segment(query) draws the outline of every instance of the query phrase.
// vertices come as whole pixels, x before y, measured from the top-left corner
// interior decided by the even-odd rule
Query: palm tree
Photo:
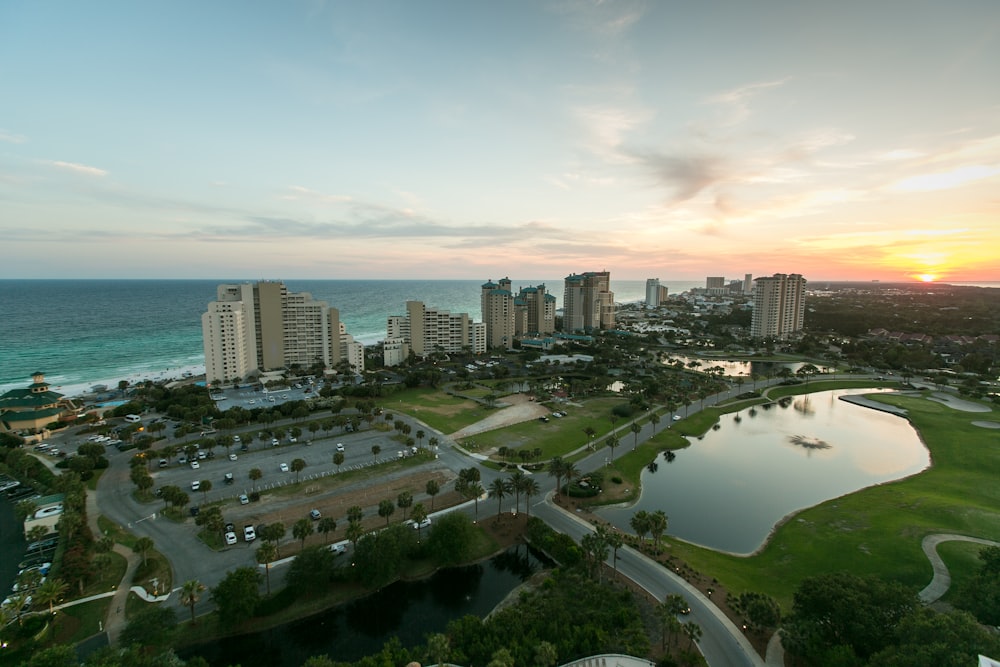
[[[649,515],[649,530],[654,541],[656,552],[658,555],[660,546],[660,540],[664,532],[666,532],[668,525],[668,517],[662,510],[658,510]]]
[[[267,594],[270,596],[271,591],[269,577],[270,565],[277,557],[278,551],[276,545],[270,542],[263,542],[255,553],[256,562],[265,566],[265,570],[267,586]]]
[[[514,514],[516,515],[519,510],[519,500],[523,483],[526,478],[525,472],[517,468],[509,477],[509,487],[513,492],[515,496],[515,505]]]
[[[364,536],[365,531],[360,522],[361,521],[350,521],[345,532],[345,536],[351,543],[356,551],[358,541]]]
[[[360,522],[363,517],[363,511],[360,505],[354,505],[349,507],[346,513],[349,522]]]
[[[407,491],[402,491],[397,498],[397,505],[403,512],[403,516],[404,522],[407,518],[407,510],[413,505],[413,497],[411,492]]]
[[[502,499],[509,494],[511,490],[509,486],[510,482],[508,480],[498,477],[493,480],[489,486],[489,496],[498,499],[498,509],[497,520],[499,520],[502,510]]]
[[[252,487],[253,491],[256,491],[256,482],[262,478],[262,471],[258,468],[252,468],[249,472],[249,479],[253,482]]]
[[[657,426],[661,420],[660,416],[654,411],[650,416],[650,421],[653,426],[653,435],[655,435]]]
[[[615,435],[611,435],[606,441],[611,450],[611,461],[614,462],[614,453],[615,449],[620,443],[619,439]]]
[[[638,436],[641,431],[641,427],[639,426],[637,422],[633,422],[630,427],[630,429],[634,436],[634,441],[633,452],[637,448],[637,444]]]
[[[133,547],[133,551],[140,554],[143,559],[143,566],[146,568],[148,552],[152,550],[155,546],[154,541],[149,537],[145,536],[138,539]]]
[[[292,529],[293,537],[300,540],[300,550],[304,548],[304,541],[315,532],[311,519],[303,518],[294,523]]]
[[[439,440],[436,436],[432,436],[431,438],[430,436],[428,443],[430,448],[436,448],[439,444]]]
[[[688,637],[690,644],[690,648],[693,650],[695,643],[701,639],[702,635],[702,630],[699,625],[693,622],[683,623],[683,628],[684,634]]]
[[[182,586],[180,596],[181,603],[190,608],[192,624],[195,620],[195,613],[194,609],[196,604],[200,599],[200,593],[205,590],[205,586],[198,580],[188,580]]]
[[[54,603],[59,600],[68,589],[68,585],[60,580],[55,578],[48,578],[46,581],[39,585],[33,595],[35,601],[44,604],[48,605],[50,614],[54,613]]]
[[[565,462],[563,470],[563,476],[566,480],[567,488],[573,480],[580,477],[580,470],[571,462]]]
[[[337,466],[338,472],[345,459],[345,454],[339,451],[334,453],[333,458],[333,463]]]
[[[390,499],[384,499],[379,502],[378,511],[378,515],[385,518],[387,527],[388,527],[390,518],[395,510],[395,505]]]
[[[473,497],[475,508],[475,522],[478,523],[478,501],[485,492],[485,490],[479,481],[470,482],[467,488],[467,493]]]
[[[434,503],[434,498],[440,491],[440,486],[436,480],[429,480],[426,484],[425,490],[427,494],[431,497],[431,510],[433,513]]]
[[[418,429],[415,434],[415,436],[417,440],[419,446],[422,447],[422,440],[426,435],[424,431]]]
[[[296,483],[300,482],[299,481],[299,474],[307,465],[303,459],[299,458],[294,458],[291,463],[291,469],[296,475]]]
[[[375,464],[378,462],[378,457],[381,451],[381,447],[376,444],[371,447],[371,451],[373,455]]]
[[[420,538],[421,525],[427,517],[427,511],[423,504],[418,502],[413,507],[411,513],[411,519],[417,527],[418,535],[418,542]]]
[[[561,481],[562,477],[565,473],[566,463],[561,457],[557,456],[550,460],[547,469],[549,476],[555,477],[557,481],[556,488],[556,494],[561,495]]]
[[[616,530],[609,530],[605,532],[604,536],[608,545],[613,550],[613,567],[616,576],[617,574],[617,556],[618,550],[624,545],[624,539],[620,533]],[[601,531],[603,527],[602,525],[598,530]]]
[[[588,439],[589,443],[592,444],[592,440],[596,435],[596,431],[593,427],[588,425],[583,430]]]
[[[200,483],[199,489],[203,494],[203,502],[207,502],[207,494],[212,488],[212,481],[205,479],[207,480],[201,480]]]
[[[650,531],[650,514],[643,510],[639,510],[633,514],[630,520],[630,526],[638,536],[641,542],[645,541],[645,534]]]
[[[525,477],[522,483],[521,492],[524,493],[526,500],[526,515],[530,517],[530,497],[539,493],[540,493],[540,487],[537,481],[530,477]]]
[[[335,519],[331,517],[322,517],[319,521],[317,527],[318,531],[323,534],[326,544],[329,544],[329,534],[335,532],[337,527],[337,524]]]

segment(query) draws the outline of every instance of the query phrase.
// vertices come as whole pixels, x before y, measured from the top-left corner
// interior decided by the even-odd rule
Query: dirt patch
[[[518,393],[505,396],[503,400],[507,407],[500,408],[481,420],[463,428],[449,435],[451,439],[459,439],[496,429],[531,420],[547,414],[548,410],[545,406],[531,400],[527,395]]]

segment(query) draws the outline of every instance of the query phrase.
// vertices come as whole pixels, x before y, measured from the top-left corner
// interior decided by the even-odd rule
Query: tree
[[[349,507],[346,514],[349,522],[360,522],[363,517],[363,512],[362,508],[358,505],[354,505]]]
[[[668,517],[662,510],[658,510],[649,515],[649,530],[654,541],[655,552],[658,554],[660,549],[660,541],[668,526]]]
[[[177,622],[177,616],[174,609],[164,604],[146,604],[129,619],[120,636],[120,641],[123,646],[135,646],[144,647],[168,645],[172,640],[176,630]],[[121,664],[133,664],[123,660]]]
[[[641,542],[645,542],[645,534],[650,531],[650,517],[649,513],[643,510],[639,510],[633,514],[630,520],[630,526],[638,536]]]
[[[337,525],[336,520],[331,517],[322,517],[319,521],[317,527],[318,531],[324,535],[324,540],[326,544],[329,544],[329,534],[336,532]]]
[[[407,491],[402,491],[397,497],[397,505],[403,512],[403,516],[404,522],[407,518],[407,510],[413,505],[413,497],[411,492]]]
[[[535,663],[540,667],[552,667],[558,663],[558,654],[556,648],[552,643],[543,640],[536,645],[534,653]]]
[[[205,479],[207,480],[201,480],[200,483],[199,489],[203,494],[203,502],[207,502],[207,494],[212,488],[212,481]]]
[[[580,470],[571,462],[564,462],[563,469],[563,477],[565,478],[567,487],[571,484],[573,480],[580,477]]]
[[[438,447],[440,441],[439,440],[436,436],[431,436],[428,441],[429,447],[434,448]]]
[[[693,622],[682,623],[685,636],[689,639],[691,649],[693,650],[695,643],[701,639],[703,633],[701,627],[697,624]]]
[[[510,482],[506,479],[498,477],[493,480],[489,486],[489,496],[492,498],[496,498],[498,502],[498,509],[497,520],[499,520],[502,510],[502,499],[509,494],[511,490],[509,487]]]
[[[556,495],[561,495],[561,480],[565,473],[566,463],[561,457],[557,456],[550,460],[547,469],[549,476],[555,477],[557,482],[556,487]]]
[[[335,573],[336,567],[334,554],[325,546],[314,545],[305,548],[295,557],[288,570],[285,580],[290,589],[299,593],[305,593],[322,590],[329,584]]]
[[[418,446],[422,447],[422,441],[423,439],[426,435],[424,431],[418,429],[415,434],[418,444]]]
[[[450,650],[450,642],[446,635],[439,633],[433,633],[427,637],[427,646],[428,656],[434,659],[434,663],[440,667],[444,664],[444,662],[448,657]]]
[[[606,530],[603,526],[599,526],[598,530],[600,531],[604,529],[604,537],[608,545],[612,549],[613,559],[613,567],[616,577],[617,575],[617,568],[618,552],[624,543],[624,537],[616,530],[618,529]]]
[[[676,616],[688,608],[688,604],[682,596],[675,594],[670,594],[665,597],[664,602],[656,606],[655,613],[661,624],[661,644],[663,649],[665,649],[668,641],[673,634],[681,630],[681,623]]]
[[[613,461],[615,457],[614,453],[615,449],[620,443],[619,439],[614,435],[608,437],[606,442],[611,450],[611,460]]]
[[[650,421],[653,426],[653,435],[655,436],[657,426],[661,420],[660,416],[654,411],[650,416]]]
[[[352,544],[356,552],[358,542],[365,533],[364,529],[359,521],[350,520],[348,526],[345,532],[345,536]]]
[[[607,543],[603,535],[599,532],[589,532],[581,538],[580,545],[584,555],[587,565],[588,572],[592,575],[595,571],[600,573],[601,563],[607,558]]]
[[[337,466],[338,472],[345,459],[345,454],[339,451],[334,453],[333,458],[333,463]]]
[[[427,543],[427,550],[439,565],[446,566],[457,565],[468,560],[473,554],[473,549],[477,539],[477,531],[465,514],[457,512],[451,512],[436,520]]]
[[[191,615],[191,619],[192,625],[195,621],[195,605],[200,599],[200,595],[206,588],[199,580],[188,580],[182,585],[180,595],[180,600],[183,605],[189,607]]]
[[[371,450],[374,459],[374,463],[378,463],[378,457],[381,451],[381,446],[377,445],[372,445]]]
[[[277,558],[278,552],[277,546],[269,542],[263,542],[260,547],[256,550],[255,555],[256,562],[265,566],[265,570],[267,590],[267,594],[269,597],[271,593],[269,577],[270,565]]]
[[[316,532],[315,531],[312,522],[309,518],[301,518],[295,522],[292,527],[292,531],[293,537],[300,540],[301,545],[299,550],[304,549],[305,540]]]
[[[540,487],[537,481],[531,477],[527,477],[523,480],[521,492],[524,493],[526,501],[526,515],[530,517],[530,500],[531,496],[536,495],[540,493]],[[476,484],[476,488],[481,492],[482,487]]]
[[[211,598],[218,608],[220,621],[229,624],[240,623],[251,618],[260,600],[259,587],[260,576],[255,568],[247,567],[241,567],[228,573],[224,579],[211,591]]]
[[[435,480],[429,480],[426,484],[425,490],[427,494],[431,497],[431,510],[433,513],[434,501],[434,497],[440,492],[440,488],[439,483]]]
[[[641,427],[639,426],[637,422],[633,422],[630,427],[630,429],[634,436],[634,441],[633,452],[637,447],[638,436],[641,431]]]
[[[378,516],[385,518],[387,527],[388,527],[390,518],[395,510],[395,505],[390,499],[384,499],[379,502],[378,511]]]
[[[514,493],[515,499],[515,507],[514,512],[515,516],[519,509],[519,501],[524,481],[526,478],[524,471],[520,469],[516,469],[508,478],[510,490]]]
[[[256,492],[256,482],[262,478],[262,471],[258,468],[252,468],[249,472],[249,478],[253,484],[252,485],[252,489]]]
[[[263,541],[275,544],[277,556],[280,557],[279,543],[285,536],[287,531],[283,522],[273,522],[265,526],[260,530],[258,535]]]
[[[778,627],[781,621],[781,614],[779,605],[773,598],[765,594],[757,592],[744,592],[737,597],[733,607],[745,616],[749,627],[757,632]]]
[[[593,427],[588,425],[583,430],[588,439],[588,444],[592,444],[593,439],[597,433]]]
[[[294,458],[291,463],[291,469],[296,475],[296,483],[300,482],[299,481],[299,473],[306,468],[307,464],[303,459],[299,458]]]
[[[62,581],[56,578],[49,578],[38,586],[38,588],[33,592],[34,601],[38,603],[48,605],[50,614],[54,613],[54,605],[65,593],[68,589],[68,585]]]
[[[152,550],[155,545],[153,540],[150,537],[144,536],[137,539],[132,551],[141,555],[143,560],[143,567],[147,567],[147,560],[148,552]]]

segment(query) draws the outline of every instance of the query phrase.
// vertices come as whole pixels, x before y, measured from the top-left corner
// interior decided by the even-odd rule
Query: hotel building
[[[485,326],[486,345],[488,349],[513,349],[516,332],[515,301],[511,288],[511,282],[509,278],[503,278],[497,283],[489,280],[481,286],[481,305],[482,319]]]
[[[751,338],[771,338],[784,339],[803,329],[805,302],[804,296],[806,281],[800,274],[774,274],[773,276],[757,278],[754,282]]]
[[[203,341],[206,361],[206,381],[210,383],[236,381],[260,372],[287,368],[295,364],[307,367],[319,362],[328,368],[333,368],[345,359],[356,373],[364,370],[364,349],[346,331],[339,318],[339,311],[322,301],[314,300],[310,294],[289,292],[283,282],[263,281],[254,284],[223,284],[217,288],[217,300],[208,304],[208,309],[202,316]]]
[[[580,331],[587,332],[598,329],[612,329],[615,325],[614,294],[610,290],[610,272],[588,272],[581,274],[572,274],[565,278],[563,309],[563,331],[569,333]]]
[[[514,326],[515,336],[543,336],[555,332],[556,297],[546,292],[546,285],[542,284],[537,286],[521,287],[517,295],[514,299],[514,309],[515,319]]]
[[[472,322],[467,313],[456,313],[427,307],[421,301],[406,301],[406,316],[390,316],[387,320],[387,335],[383,348],[383,360],[386,366],[393,366],[404,362],[412,351],[416,356],[424,357],[434,352],[456,353],[467,350],[477,355],[486,351],[486,328],[484,324]]]

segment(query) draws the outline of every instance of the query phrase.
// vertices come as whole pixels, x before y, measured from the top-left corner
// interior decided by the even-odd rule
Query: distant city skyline
[[[248,275],[300,279],[402,278],[497,279],[506,275],[564,276],[580,270],[609,271],[618,280],[704,281],[706,277],[800,273],[810,280],[1000,282],[1000,85],[1000,4],[990,0],[751,4],[729,0],[701,3],[516,1],[501,3],[300,0],[283,3],[87,3],[11,0],[0,5],[0,229],[4,248],[0,278],[221,278]]]

